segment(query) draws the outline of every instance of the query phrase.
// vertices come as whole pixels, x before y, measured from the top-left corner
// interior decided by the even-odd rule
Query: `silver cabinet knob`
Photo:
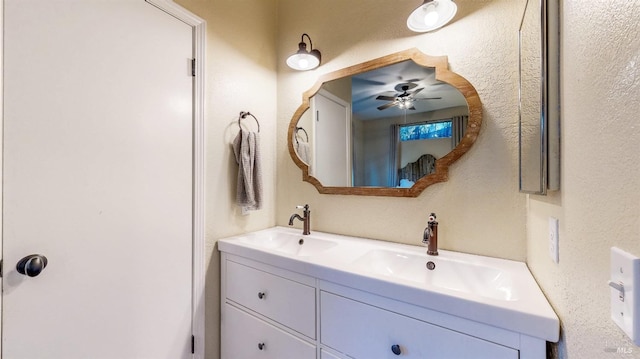
[[[39,275],[42,271],[47,266],[48,262],[47,258],[43,255],[36,254],[32,254],[23,258],[18,262],[16,266],[16,270],[21,274],[26,275],[30,277],[35,277]]]

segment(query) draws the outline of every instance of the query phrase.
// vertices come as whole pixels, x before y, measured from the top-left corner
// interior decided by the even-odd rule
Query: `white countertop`
[[[244,257],[312,277],[369,292],[397,300],[552,342],[557,342],[559,338],[559,320],[529,271],[525,263],[448,251],[440,250],[438,256],[427,256],[425,247],[317,232],[304,237],[299,229],[274,227],[263,230],[218,240],[219,251]],[[389,252],[401,258],[401,263],[397,266],[386,260]],[[430,260],[437,266],[432,273],[422,266]],[[295,246],[300,238],[306,241],[296,253]],[[405,272],[395,269],[403,267]],[[375,261],[381,256],[380,263]]]

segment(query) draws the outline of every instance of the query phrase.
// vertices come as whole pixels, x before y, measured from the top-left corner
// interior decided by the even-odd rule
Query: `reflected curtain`
[[[390,141],[388,173],[388,187],[395,187],[399,185],[398,170],[400,167],[400,125],[390,125]]]
[[[455,148],[464,136],[468,122],[468,116],[454,116],[452,119],[452,148]]]

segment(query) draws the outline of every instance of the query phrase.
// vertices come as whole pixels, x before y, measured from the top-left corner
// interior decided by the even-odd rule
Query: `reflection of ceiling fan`
[[[380,95],[375,99],[378,100],[391,101],[384,105],[377,107],[378,110],[384,110],[388,108],[396,106],[401,109],[416,110],[414,106],[414,101],[441,99],[441,97],[421,98],[415,98],[414,96],[425,88],[419,88],[411,92],[408,91],[418,86],[414,83],[402,83],[395,87],[396,91],[403,91],[393,96]]]

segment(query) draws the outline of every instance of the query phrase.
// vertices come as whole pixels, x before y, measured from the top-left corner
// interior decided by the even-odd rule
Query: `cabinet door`
[[[315,346],[274,327],[259,319],[228,304],[224,304],[222,316],[222,342],[221,359],[283,359],[287,358],[296,359],[316,359],[316,353]]]
[[[315,288],[231,261],[226,261],[227,277],[225,281],[227,299],[233,301],[311,338],[316,339],[316,293]]]
[[[517,359],[520,353],[516,350],[483,340],[395,313],[326,292],[321,292],[321,343],[357,359],[386,358],[391,359],[400,356],[407,359],[434,358],[449,359],[454,358],[495,359]]]

